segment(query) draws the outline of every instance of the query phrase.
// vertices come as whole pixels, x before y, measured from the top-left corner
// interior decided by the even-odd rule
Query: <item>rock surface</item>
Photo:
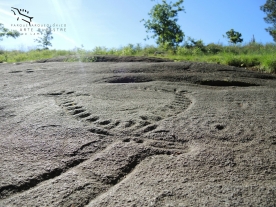
[[[212,64],[185,62],[152,62],[138,58],[141,62],[116,60],[90,63],[63,63],[61,58],[38,63],[6,64],[0,65],[0,198],[0,207],[15,206],[38,207],[61,206],[71,207],[92,206],[157,206],[276,206],[276,76],[233,67]]]

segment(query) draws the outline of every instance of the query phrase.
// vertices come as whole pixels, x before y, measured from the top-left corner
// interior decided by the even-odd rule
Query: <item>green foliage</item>
[[[263,70],[267,69],[266,70],[271,73],[276,73],[276,60],[275,56],[268,56],[265,58],[264,59],[261,65]]]
[[[10,30],[4,27],[4,26],[1,22],[0,25],[0,41],[4,40],[3,39],[2,37],[11,37],[16,38],[20,36],[20,33],[18,31],[14,30]]]
[[[27,52],[17,51],[8,51],[0,50],[0,62],[34,61],[35,60],[46,59],[59,56],[68,56],[67,61],[73,62],[77,61],[84,62],[96,62],[95,54],[102,55],[119,55],[154,56],[157,51],[163,53],[159,57],[171,59],[177,61],[196,61],[230,65],[238,67],[253,68],[266,71],[267,72],[276,73],[276,61],[275,57],[276,51],[276,44],[271,43],[269,44],[250,43],[243,45],[231,46],[224,46],[220,44],[211,43],[205,46],[202,42],[194,41],[195,45],[191,42],[192,47],[188,48],[183,45],[178,47],[173,51],[169,49],[165,50],[159,46],[147,45],[142,47],[140,44],[135,45],[131,44],[124,47],[110,49],[103,47],[97,47],[90,51],[85,50],[82,48],[74,48],[74,50],[67,51],[63,50],[31,50]],[[201,42],[204,46],[204,50],[200,49]]]
[[[42,37],[38,37],[40,38],[33,40],[38,43],[39,43],[38,47],[42,47],[45,51],[45,49],[50,49],[47,47],[52,46],[52,45],[50,41],[53,39],[51,26],[48,26],[45,30],[39,29],[38,30],[38,31]]]
[[[272,60],[269,60],[267,64],[268,64],[268,68],[271,70],[268,72],[275,73],[276,73],[276,59]]]
[[[55,56],[65,56],[71,53],[65,50],[51,50],[51,51],[54,57]]]
[[[274,41],[276,42],[276,1],[274,0],[267,0],[265,4],[259,8],[268,15],[264,18],[264,19],[266,23],[274,25],[271,27],[266,28],[266,32],[267,30],[271,36],[272,36]]]
[[[216,54],[222,51],[223,51],[223,46],[221,45],[216,44],[212,43],[210,45],[209,43],[206,47],[206,52],[210,54]]]
[[[105,47],[95,47],[92,51],[93,54],[102,55],[106,55],[108,53],[108,49]]]
[[[176,54],[179,55],[191,55],[192,53],[190,52],[192,51],[185,47],[178,47],[176,51]]]
[[[236,44],[243,41],[243,39],[241,39],[242,34],[238,32],[233,30],[232,28],[231,30],[227,31],[226,34],[227,38],[228,38],[230,43]]]
[[[150,55],[154,55],[154,54],[156,51],[157,50],[161,49],[160,48],[150,45],[146,45],[143,50],[142,55],[146,56]]]
[[[180,5],[182,4],[184,0],[180,0],[174,4],[170,3],[169,5],[166,1],[167,0],[162,0],[162,4],[157,4],[153,7],[149,13],[150,18],[151,19],[146,21],[143,19],[145,28],[147,29],[146,32],[150,32],[155,33],[150,37],[153,38],[157,38],[156,43],[160,46],[164,48],[164,49],[173,48],[175,49],[178,45],[180,43],[183,41],[184,34],[179,25],[176,23],[178,19],[176,18],[179,11],[184,11],[184,7]],[[149,39],[149,37],[146,38]]]
[[[242,55],[244,56],[231,56],[226,59],[226,64],[231,66],[242,67],[249,67],[258,66],[260,65],[260,61],[259,57],[254,57],[254,56],[249,57]]]
[[[224,48],[223,52],[226,53],[230,53],[236,55],[237,55],[241,53],[241,47],[238,47],[236,46],[231,45],[229,46],[224,47]]]
[[[113,48],[109,50],[108,53],[110,55],[119,55],[120,54],[118,49],[114,48]]]
[[[126,56],[129,55],[133,55],[137,53],[135,46],[133,44],[129,44],[128,46],[122,48],[122,54],[120,54]]]
[[[194,39],[190,37],[188,37],[188,40],[184,43],[184,47],[189,48],[187,49],[192,49],[194,52],[195,53],[197,54],[201,52],[206,52],[206,50],[205,46],[203,42],[203,40],[197,40],[197,41]]]

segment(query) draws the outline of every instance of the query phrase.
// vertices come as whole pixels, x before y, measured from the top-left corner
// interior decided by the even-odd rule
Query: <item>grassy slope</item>
[[[14,63],[12,62],[32,61],[60,56],[75,55],[79,56],[81,61],[87,62],[88,61],[93,61],[93,59],[86,59],[83,57],[97,54],[100,55],[113,55],[126,56],[130,55],[141,56],[154,56],[168,58],[177,61],[191,61],[215,63],[260,70],[271,73],[276,73],[276,44],[268,44],[264,45],[255,43],[251,44],[235,46],[224,46],[217,44],[210,44],[206,46],[201,46],[179,47],[174,53],[170,50],[164,50],[160,48],[152,46],[146,46],[142,48],[139,44],[135,46],[131,44],[125,47],[118,49],[109,49],[102,47],[95,47],[92,51],[88,51],[78,48],[72,51],[58,50],[32,50],[27,52],[13,51],[0,51],[0,62],[7,62]],[[158,51],[161,54],[154,54]],[[70,60],[75,62],[76,60]]]

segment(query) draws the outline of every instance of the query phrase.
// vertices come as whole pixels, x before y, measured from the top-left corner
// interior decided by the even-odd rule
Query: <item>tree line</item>
[[[184,6],[182,6],[184,0],[180,0],[173,4],[172,2],[168,3],[164,0],[162,0],[162,3],[154,5],[150,12],[148,14],[150,18],[149,20],[142,20],[147,32],[153,33],[152,38],[157,38],[156,43],[160,46],[165,48],[169,47],[173,49],[177,47],[184,39],[184,32],[180,28],[180,27],[177,23],[178,19],[177,18],[178,12],[184,11]],[[276,0],[267,0],[265,4],[260,7],[261,10],[266,13],[267,16],[264,18],[265,22],[273,26],[266,28],[266,29],[273,38],[276,43]],[[242,37],[241,39],[242,34],[238,32],[233,29],[226,32],[226,36],[231,44],[236,44],[243,41]],[[190,38],[189,40],[195,45],[199,45],[203,42],[199,41],[196,41]],[[255,41],[254,35],[252,41],[252,42],[256,42]],[[146,39],[149,39],[148,35]]]

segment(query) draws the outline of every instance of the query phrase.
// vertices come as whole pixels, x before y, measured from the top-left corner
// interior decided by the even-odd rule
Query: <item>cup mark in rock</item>
[[[107,125],[111,123],[111,121],[109,120],[106,120],[98,122],[100,125]]]
[[[225,127],[226,126],[220,125],[216,125],[215,128],[219,130],[223,130]]]
[[[120,124],[120,121],[116,121],[114,125],[117,126]]]
[[[35,71],[31,69],[27,69],[26,72],[27,73],[31,73]]]
[[[143,143],[145,141],[142,139],[136,138],[132,139],[137,143]]]
[[[146,116],[141,116],[139,117],[143,120],[147,120],[149,118]]]
[[[77,109],[75,110],[70,113],[71,115],[75,115],[86,111],[83,109]]]
[[[66,101],[64,102],[60,105],[64,105],[69,103],[73,103],[73,101]]]
[[[77,104],[73,102],[68,102],[70,103],[63,104],[63,106],[67,107],[71,106],[75,106]]]
[[[126,138],[121,141],[125,142],[130,142],[130,138]]]
[[[111,135],[108,131],[98,128],[92,128],[87,131],[89,131],[96,134],[105,135]]]
[[[154,117],[152,117],[152,120],[157,121],[155,122],[162,120],[162,117],[158,116]]]
[[[151,124],[150,122],[146,121],[140,121],[139,124],[139,126],[143,127],[148,125]]]
[[[45,95],[55,96],[59,96],[62,95],[65,91],[61,91],[57,92],[50,92]]]
[[[66,108],[68,109],[66,110],[72,110],[81,109],[83,107],[81,106],[70,106]]]
[[[154,131],[154,133],[169,133],[171,131],[167,130],[156,130],[158,131]]]
[[[144,133],[152,131],[157,128],[157,125],[151,125],[143,129],[143,132],[146,132]]]
[[[88,113],[85,112],[77,115],[79,118],[85,118],[90,116],[92,114]]]
[[[136,123],[132,120],[130,120],[125,123],[125,127],[128,128],[134,125]]]
[[[95,117],[87,118],[86,121],[90,122],[94,122],[100,119],[99,118],[98,116],[93,116]]]

